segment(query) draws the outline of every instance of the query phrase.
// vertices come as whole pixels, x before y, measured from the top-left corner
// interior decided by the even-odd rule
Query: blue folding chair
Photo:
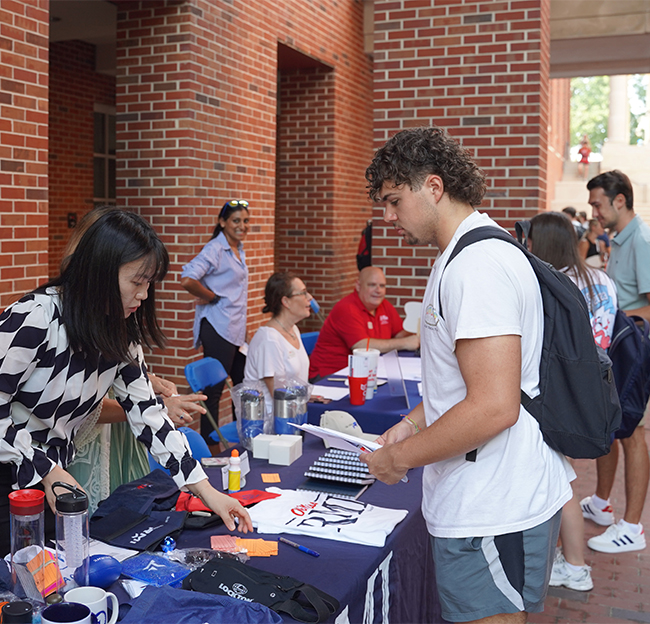
[[[199,460],[205,457],[210,457],[211,453],[207,444],[201,435],[196,431],[188,427],[179,427],[178,430],[184,433],[189,443],[192,455],[195,459]],[[152,455],[149,453],[148,457],[150,469],[152,471],[158,468],[163,470],[169,474],[169,471],[153,459]]]
[[[301,334],[301,339],[307,353],[307,355],[311,355],[317,341],[319,333],[317,330],[313,332],[306,332]]]
[[[220,361],[211,357],[205,357],[186,365],[184,370],[186,378],[193,392],[202,392],[205,388],[216,385],[227,380],[228,375]],[[230,448],[230,443],[239,443],[239,438],[235,421],[219,427],[214,416],[207,410],[206,415],[214,430],[209,436],[216,442],[221,442],[226,449]],[[203,406],[207,408],[203,402]]]

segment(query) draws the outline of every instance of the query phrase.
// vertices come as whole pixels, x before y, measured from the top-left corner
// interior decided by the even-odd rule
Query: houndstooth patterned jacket
[[[148,379],[141,345],[132,345],[133,362],[116,364],[101,359],[93,361],[70,348],[66,331],[62,321],[60,300],[55,289],[49,289],[46,293],[30,293],[6,309],[0,316],[0,462],[14,465],[14,487],[24,488],[35,485],[57,464],[65,468],[74,456],[74,436],[84,421],[113,386],[116,397],[126,412],[131,429],[139,440],[144,443],[159,463],[167,467],[178,485],[192,484],[206,478],[203,469],[192,457],[185,436],[175,429],[161,400],[157,399]]]

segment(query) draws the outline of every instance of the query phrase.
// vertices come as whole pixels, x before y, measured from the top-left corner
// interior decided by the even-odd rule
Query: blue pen
[[[320,555],[319,553],[306,547],[284,538],[280,536],[279,541],[280,541],[304,552],[315,557],[319,557]]]

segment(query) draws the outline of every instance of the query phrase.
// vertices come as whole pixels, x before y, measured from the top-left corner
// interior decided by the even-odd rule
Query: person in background
[[[578,151],[580,158],[578,162],[578,174],[582,179],[586,179],[588,175],[589,169],[589,159],[591,152],[590,142],[588,137],[585,133],[582,138],[580,143],[580,147]]]
[[[292,377],[307,382],[309,367],[309,358],[304,347],[296,324],[310,316],[310,302],[312,298],[303,282],[292,272],[285,271],[275,273],[266,281],[263,313],[271,313],[272,317],[266,324],[258,329],[249,346],[245,370],[245,381],[263,380],[266,386],[265,399],[267,412],[272,412],[273,408],[274,377]]]
[[[582,237],[586,230],[586,227],[582,225],[580,221],[577,217],[577,212],[574,207],[568,206],[564,208],[563,207],[562,212],[567,215],[575,229],[578,240]]]
[[[354,291],[335,304],[320,332],[310,359],[309,380],[318,380],[347,366],[348,358],[355,348],[367,347],[377,349],[383,354],[394,349],[414,351],[419,348],[419,337],[404,330],[402,321],[394,307],[386,299],[386,279],[381,268],[371,266],[361,270]]]
[[[244,200],[230,200],[225,203],[221,210],[211,239],[197,256],[184,266],[181,275],[181,286],[197,298],[197,302],[193,332],[195,347],[203,346],[204,357],[211,357],[220,360],[235,386],[243,380],[246,358],[240,349],[246,341],[248,274],[243,243],[249,231],[249,203]],[[208,398],[206,405],[217,423],[219,415],[219,404],[224,384],[223,382],[206,390]],[[206,417],[201,417],[201,433],[205,440],[213,444],[209,436],[213,429]]]
[[[253,529],[248,514],[237,501],[216,491],[210,484],[202,468],[192,456],[185,436],[175,429],[163,406],[157,399],[147,376],[142,345],[164,347],[164,337],[156,319],[155,306],[155,283],[165,276],[169,261],[166,249],[149,224],[135,214],[116,209],[106,212],[85,232],[62,275],[11,304],[0,316],[0,438],[0,549],[2,556],[9,552],[9,512],[8,495],[13,489],[41,487],[47,496],[46,527],[48,537],[53,537],[54,481],[80,486],[65,469],[74,456],[74,438],[80,427],[112,387],[127,417],[133,433],[145,444],[158,462],[166,466],[179,487],[185,486],[221,517],[231,530],[237,518],[244,533]]]
[[[604,230],[596,218],[588,221],[588,229],[578,243],[578,251],[579,255],[589,266],[601,269],[605,267],[608,256],[608,248],[600,236],[604,234]]]
[[[531,220],[528,239],[531,252],[560,271],[564,272],[580,289],[587,303],[595,343],[606,350],[611,343],[617,304],[616,288],[611,279],[602,271],[587,266],[578,253],[578,243],[574,228],[564,213],[546,212],[536,216]],[[583,550],[584,546],[584,521],[579,501],[574,490],[572,499],[566,503],[563,509],[560,533],[562,548],[554,562],[550,582],[552,586],[563,586],[580,591],[590,591],[593,587],[590,569],[585,563]]]
[[[589,201],[595,218],[599,221],[603,228],[615,233],[611,241],[611,251],[606,272],[616,285],[620,308],[628,315],[636,315],[650,320],[650,228],[634,211],[633,187],[627,175],[616,169],[599,175],[588,181]],[[581,501],[584,517],[608,528],[603,534],[588,539],[589,547],[600,552],[613,553],[636,551],[645,549],[646,541],[641,521],[650,475],[650,465],[643,418],[630,437],[620,439],[625,458],[625,510],[623,518],[616,523],[609,499],[615,478],[620,444],[615,440],[608,455],[597,459],[597,483],[595,493]]]

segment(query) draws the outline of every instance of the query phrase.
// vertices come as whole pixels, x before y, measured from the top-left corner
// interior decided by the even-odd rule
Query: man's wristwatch
[[[213,300],[212,298],[209,303],[211,305],[213,305],[219,302],[221,298],[221,296],[214,294]]]

